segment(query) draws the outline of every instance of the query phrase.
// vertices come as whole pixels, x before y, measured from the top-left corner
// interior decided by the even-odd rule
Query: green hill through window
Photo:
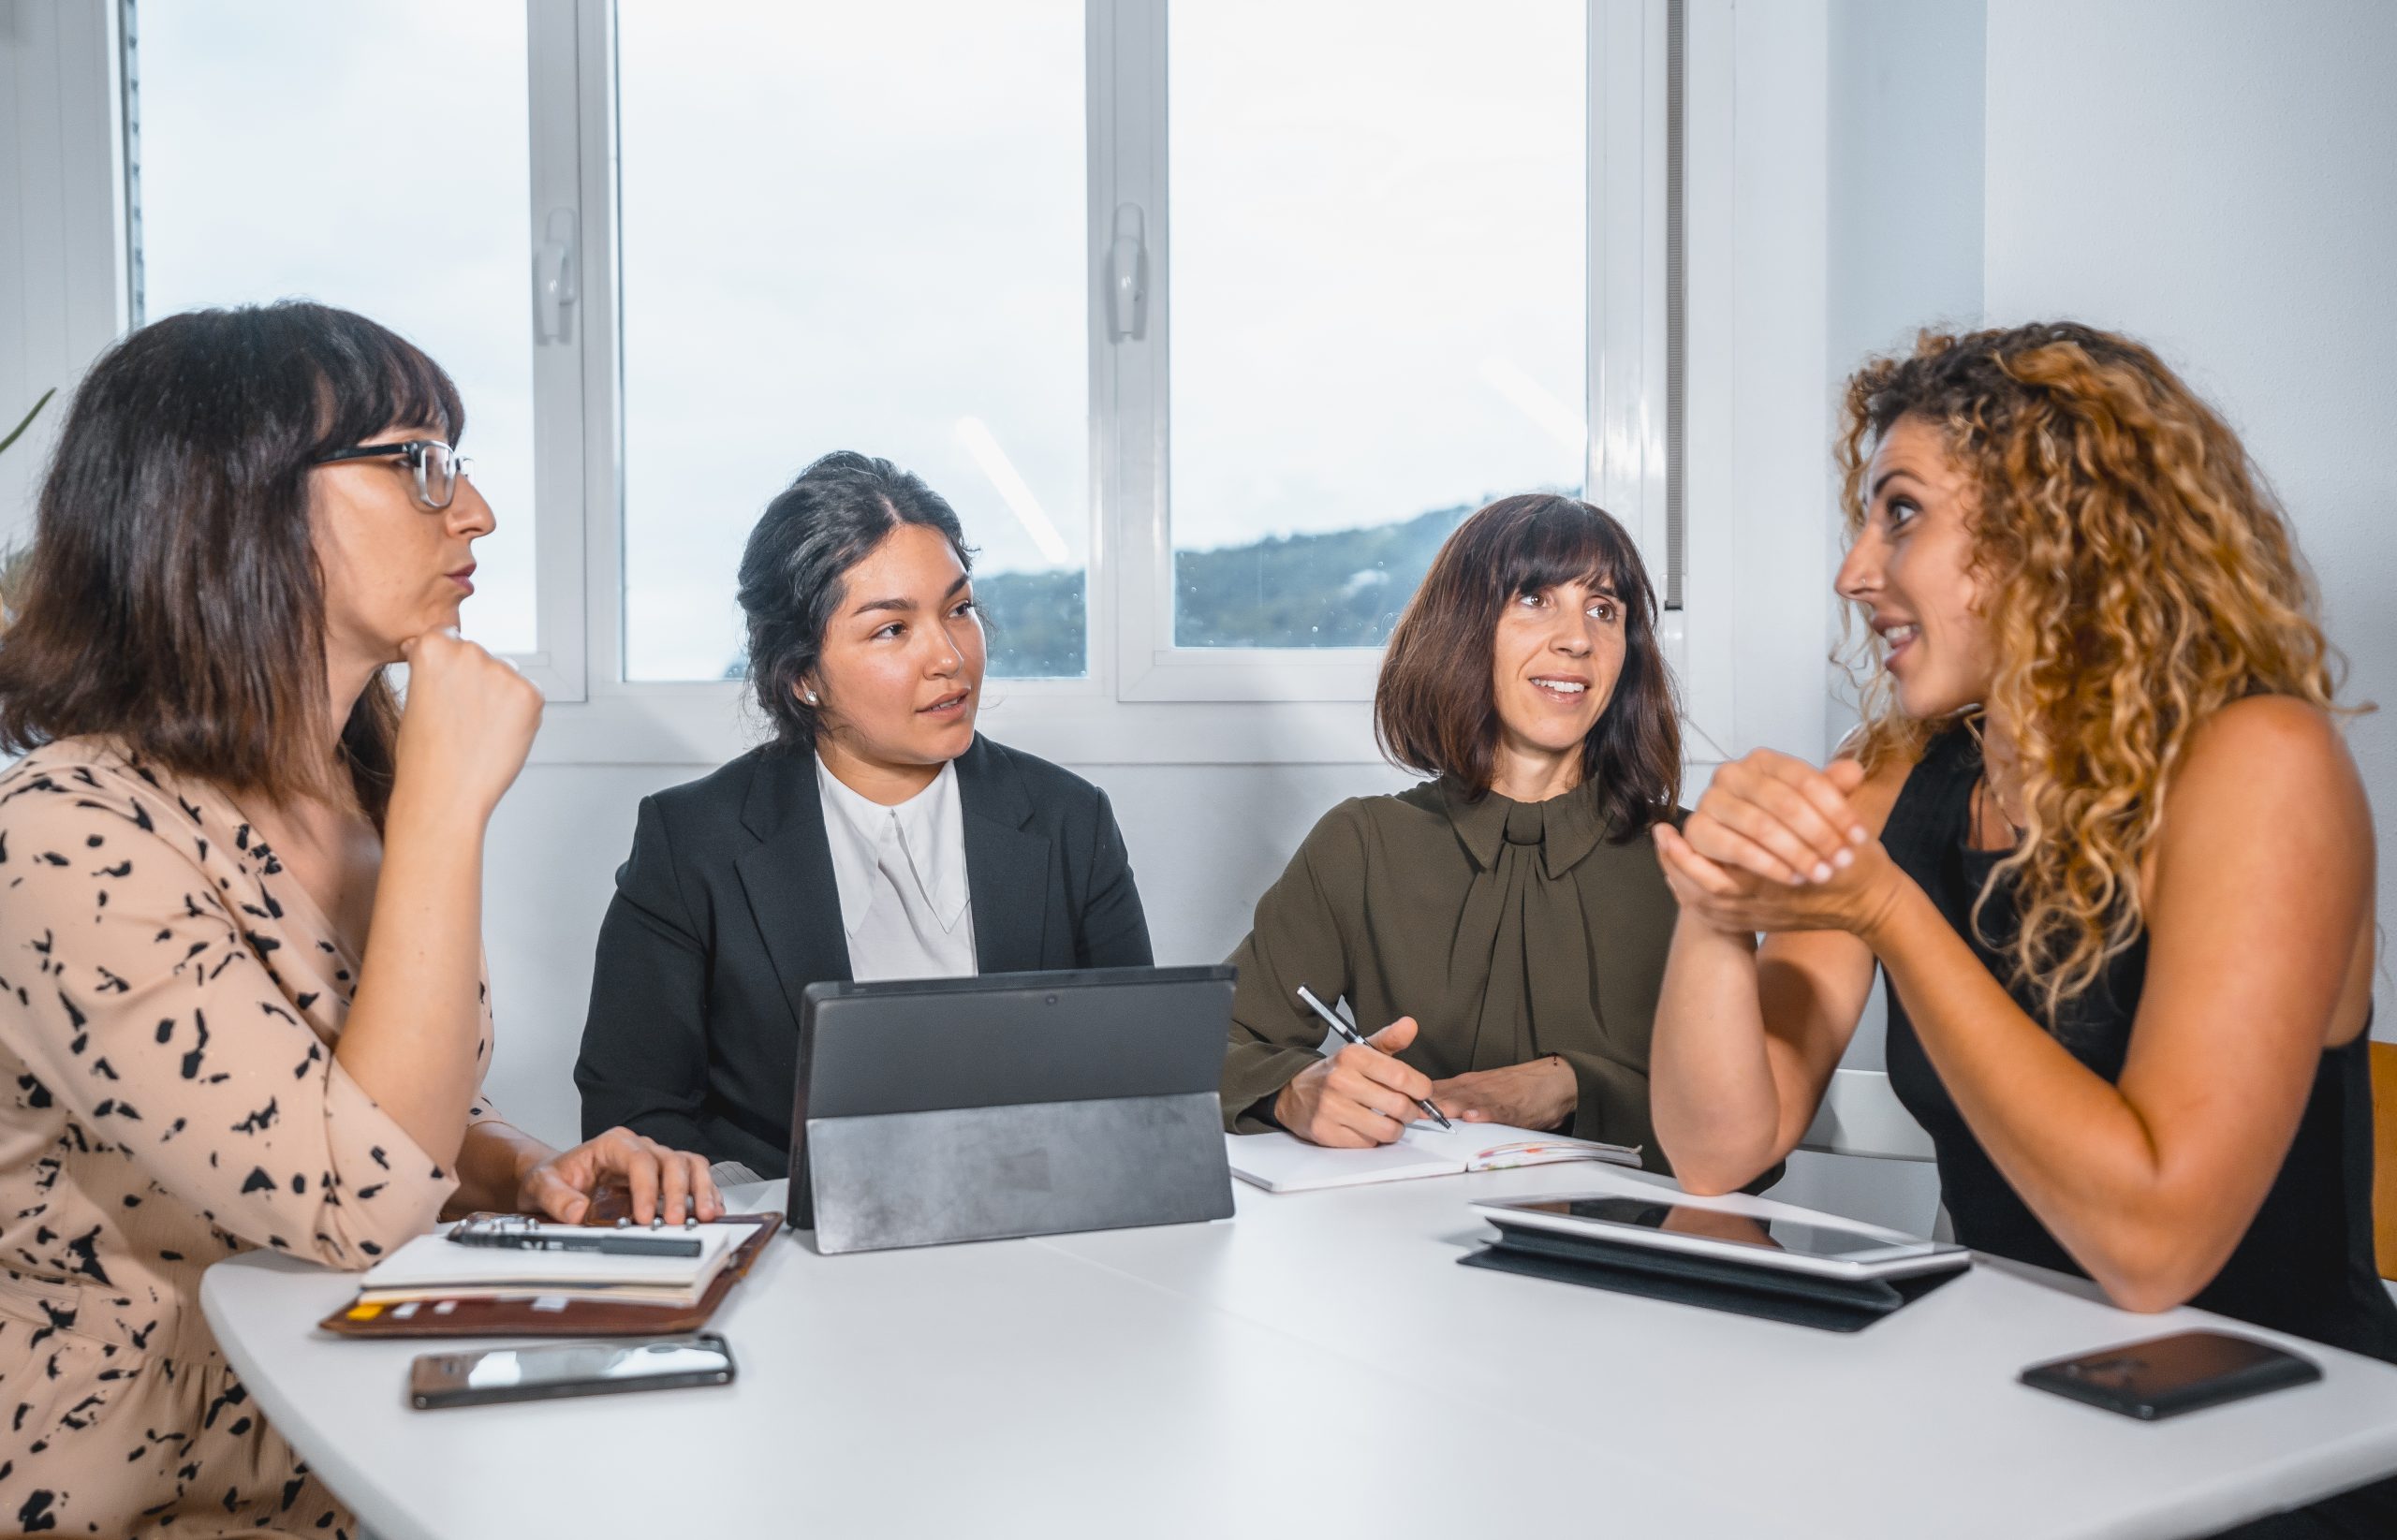
[[[1385,525],[1272,538],[1217,550],[1176,551],[1174,638],[1180,647],[1374,647],[1383,644],[1441,545],[1472,509],[1462,504]],[[1084,573],[1079,571],[988,573],[975,580],[990,638],[990,675],[994,678],[1077,677],[1087,671]],[[743,677],[746,656],[735,659],[724,677]]]

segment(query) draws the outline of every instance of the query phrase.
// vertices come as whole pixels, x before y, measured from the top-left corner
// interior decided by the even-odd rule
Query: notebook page
[[[703,1250],[698,1257],[624,1256],[586,1252],[533,1251],[457,1244],[440,1233],[415,1238],[366,1272],[361,1282],[362,1288],[467,1288],[487,1284],[553,1284],[567,1288],[586,1284],[638,1284],[688,1286],[713,1274],[730,1251],[755,1232],[751,1225],[704,1225],[691,1228],[639,1229],[623,1233],[689,1237],[701,1240]],[[561,1225],[545,1225],[543,1231],[571,1234],[610,1233]]]
[[[1447,1131],[1426,1119],[1411,1123],[1400,1141],[1448,1160],[1456,1170],[1491,1170],[1562,1162],[1595,1160],[1637,1166],[1640,1160],[1636,1149],[1496,1123],[1457,1122]]]
[[[1277,1194],[1461,1173],[1463,1167],[1458,1158],[1411,1143],[1404,1136],[1399,1142],[1371,1149],[1331,1149],[1310,1144],[1284,1132],[1226,1137],[1228,1155],[1233,1175]]]

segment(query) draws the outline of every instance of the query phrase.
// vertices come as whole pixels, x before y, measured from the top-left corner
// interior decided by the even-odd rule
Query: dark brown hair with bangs
[[[1677,701],[1656,638],[1657,605],[1638,550],[1620,524],[1596,506],[1558,494],[1530,493],[1497,500],[1472,515],[1447,540],[1390,636],[1374,704],[1376,738],[1386,756],[1402,768],[1451,778],[1478,797],[1491,787],[1500,725],[1493,691],[1494,638],[1501,609],[1513,599],[1574,580],[1602,581],[1613,590],[1625,616],[1626,645],[1623,667],[1606,708],[1585,741],[1582,769],[1613,842],[1627,843],[1677,807],[1682,766]]]
[[[340,728],[337,754],[329,758],[323,586],[310,523],[309,468],[318,457],[395,428],[431,428],[455,445],[464,412],[450,379],[420,350],[364,316],[311,303],[287,303],[174,315],[127,335],[96,360],[77,392],[41,491],[21,609],[0,634],[0,751],[22,751],[60,738],[104,735],[174,773],[274,799],[338,795],[345,781],[378,828],[389,798],[398,704],[379,673]]]

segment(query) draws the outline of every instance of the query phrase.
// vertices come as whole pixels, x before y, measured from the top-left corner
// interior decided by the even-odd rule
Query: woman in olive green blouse
[[[1232,957],[1240,974],[1221,1093],[1227,1128],[1239,1133],[1279,1127],[1319,1144],[1355,1147],[1393,1141],[1428,1096],[1450,1118],[1501,1122],[1652,1148],[1647,1070],[1651,1025],[1677,908],[1660,875],[1649,830],[1676,813],[1681,765],[1676,704],[1655,636],[1656,603],[1637,551],[1623,528],[1595,506],[1553,494],[1505,498],[1475,513],[1446,543],[1391,637],[1375,695],[1376,736],[1392,761],[1435,778],[1399,795],[1352,799],[1326,814],[1257,908],[1253,931]],[[1319,1057],[1324,1027],[1294,992],[1302,984],[1326,1002],[1346,995],[1360,1022],[1386,1023],[1370,1041]]]

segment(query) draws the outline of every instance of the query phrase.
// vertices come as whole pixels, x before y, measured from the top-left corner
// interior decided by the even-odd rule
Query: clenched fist
[[[485,820],[522,769],[539,723],[543,703],[540,691],[510,664],[449,628],[419,636],[401,644],[410,673],[395,751],[395,791],[440,803],[452,812]]]

